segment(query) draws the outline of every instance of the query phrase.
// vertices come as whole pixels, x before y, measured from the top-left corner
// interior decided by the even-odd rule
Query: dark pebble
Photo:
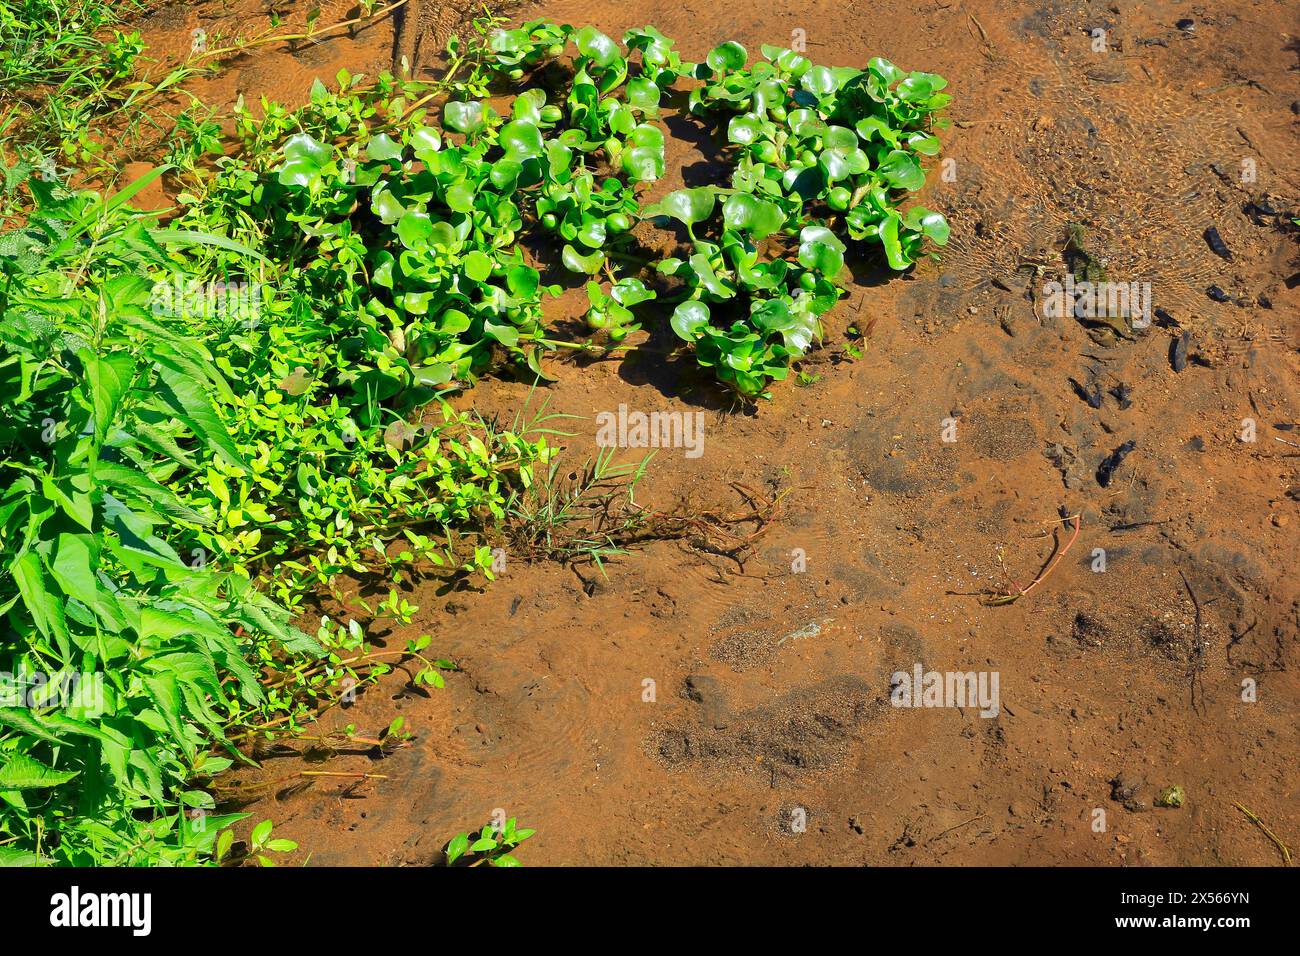
[[[1229,301],[1229,297],[1218,285],[1212,285],[1206,288],[1206,293],[1208,297],[1217,302],[1225,302]]]

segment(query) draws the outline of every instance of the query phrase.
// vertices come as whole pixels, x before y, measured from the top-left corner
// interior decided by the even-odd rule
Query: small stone
[[[1287,516],[1283,514],[1274,514],[1272,517],[1272,524],[1277,527],[1281,528],[1286,527],[1289,522],[1289,520]]]

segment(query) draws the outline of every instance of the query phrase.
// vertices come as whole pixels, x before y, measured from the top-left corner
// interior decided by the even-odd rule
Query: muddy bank
[[[866,12],[834,1],[718,7],[556,1],[513,11],[621,31],[653,22],[694,59],[722,40],[788,43],[798,30],[819,62],[860,65],[875,54],[949,78],[953,121],[921,201],[949,216],[954,235],[942,259],[887,281],[869,267],[829,318],[827,347],[756,410],[736,414],[682,367],[646,350],[619,362],[555,362],[549,410],[576,415],[565,450],[576,464],[595,451],[595,414],[616,409],[704,412],[703,455],[660,450],[637,497],[650,508],[741,506],[733,484],[787,493],[781,515],[743,566],[680,541],[653,543],[607,565],[607,579],[551,564],[516,563],[488,590],[447,595],[430,582],[405,595],[421,608],[411,629],[463,667],[441,692],[411,691],[400,674],[325,724],[379,728],[402,713],[416,739],[381,763],[387,781],[349,794],[320,786],[257,806],[315,863],[430,864],[448,838],[502,809],[540,831],[519,854],[525,863],[1104,864],[1276,865],[1279,852],[1232,804],[1245,804],[1293,847],[1300,841],[1297,795],[1300,593],[1291,570],[1300,508],[1298,360],[1300,257],[1282,212],[1300,207],[1296,141],[1297,14],[1286,2],[1227,2],[1200,13],[1172,3],[883,3]],[[1087,322],[1043,312],[1043,285],[1067,270],[1062,251],[1070,223],[1084,226],[1090,250],[1113,280],[1150,284],[1152,324],[1104,343]],[[389,23],[291,54],[265,52],[213,81],[213,93],[302,98],[314,77],[383,68],[400,40]],[[891,707],[891,676],[919,665],[942,672],[997,672],[1001,706],[987,719],[975,707]],[[709,162],[713,143],[675,136],[651,202]],[[1067,516],[1080,515],[1079,535],[1047,581],[1011,606],[984,607],[980,592],[1030,583],[1069,535]],[[462,401],[510,417],[527,399],[527,385],[489,378]],[[1187,795],[1180,809],[1154,807],[1159,791],[1176,783]],[[339,755],[338,769],[377,769],[371,755]],[[1133,451],[1098,481],[1104,462],[1129,441]],[[178,36],[209,14],[200,6],[174,27]],[[1205,238],[1212,227],[1231,258]]]

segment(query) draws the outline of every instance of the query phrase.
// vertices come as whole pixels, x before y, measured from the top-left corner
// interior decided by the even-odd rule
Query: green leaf
[[[735,193],[724,202],[723,209],[724,221],[728,229],[747,231],[756,243],[780,229],[784,225],[785,216],[780,207],[774,203],[768,202],[747,193]]]
[[[729,41],[712,49],[706,56],[706,62],[709,68],[716,74],[742,69],[747,61],[747,51],[739,42]]]
[[[950,228],[946,219],[943,215],[920,206],[916,206],[909,210],[904,219],[903,224],[906,228],[920,232],[940,247],[946,245],[950,234]]]
[[[25,707],[1,707],[0,712],[0,725],[7,726],[17,730],[22,733],[56,744],[61,744],[62,740],[33,715],[32,711]]]
[[[838,84],[834,74],[829,68],[822,66],[812,66],[802,77],[800,83],[801,87],[821,99],[838,90]]]
[[[712,213],[716,203],[716,193],[712,187],[682,189],[671,192],[658,203],[647,208],[644,212],[645,217],[665,216],[677,219],[688,226],[707,220]]]
[[[734,116],[728,125],[728,141],[741,145],[749,145],[759,140],[762,135],[766,124],[757,116],[751,113]]]
[[[194,434],[228,462],[243,471],[247,471],[247,467],[214,406],[205,385],[168,366],[160,366],[155,392],[161,403],[173,412]]]
[[[482,251],[475,249],[468,253],[462,260],[462,266],[467,276],[471,279],[478,282],[485,282],[491,276],[493,265],[493,259]]]
[[[406,249],[416,250],[426,247],[429,243],[434,233],[434,225],[426,211],[415,209],[410,209],[402,216],[397,225],[398,238]]]
[[[693,342],[703,328],[708,327],[710,320],[710,310],[705,303],[694,300],[688,300],[678,304],[671,318],[670,323],[675,334],[680,338],[688,342]]]
[[[657,114],[661,96],[660,88],[650,79],[643,77],[637,77],[630,80],[627,85],[627,100],[629,105],[650,116]]]
[[[848,149],[837,147],[824,151],[819,158],[819,162],[826,175],[829,182],[836,182],[843,179],[859,175],[867,171],[870,165],[868,158],[862,149],[855,147]]]
[[[447,206],[455,212],[470,213],[474,211],[476,191],[475,185],[468,183],[458,183],[447,189],[444,198]]]
[[[445,104],[444,109],[444,123],[446,127],[461,133],[470,134],[476,132],[484,127],[485,123],[484,112],[484,104],[478,101],[464,102],[453,101]]]
[[[403,152],[402,145],[394,140],[386,133],[379,133],[371,138],[367,145],[367,156],[372,160],[381,161],[400,160]]]
[[[122,498],[145,503],[158,515],[182,520],[197,525],[205,525],[209,523],[205,517],[186,504],[168,487],[152,479],[142,472],[109,460],[100,460],[96,465],[96,479],[99,484],[110,488]]]
[[[86,349],[80,349],[78,355],[86,372],[94,416],[94,434],[96,447],[102,445],[115,418],[118,407],[130,384],[135,370],[136,360],[126,353],[101,357]]]
[[[259,252],[246,245],[224,236],[215,235],[189,230],[167,229],[150,229],[146,231],[150,238],[161,244],[205,246],[217,248],[251,258],[268,265],[272,265],[271,260]]]
[[[462,833],[452,838],[448,845],[446,852],[448,864],[453,863],[463,855],[469,846],[468,834]]]
[[[421,126],[408,137],[409,144],[412,148],[416,158],[428,165],[435,159],[435,155],[442,147],[442,136],[436,128]]]
[[[830,229],[822,226],[808,226],[801,231],[798,260],[805,268],[814,270],[831,279],[835,278],[843,268],[845,245]]]
[[[914,157],[904,150],[892,150],[881,162],[877,169],[891,187],[913,191],[917,190],[924,186],[925,178],[924,173]]]
[[[305,133],[299,133],[290,137],[284,147],[285,163],[280,167],[278,179],[282,185],[293,186],[310,186],[319,181],[321,169],[332,158],[333,150]]]
[[[39,557],[35,552],[28,551],[11,563],[9,569],[33,622],[42,635],[55,641],[62,656],[67,660],[71,654],[71,640],[64,615],[63,602],[54,598],[46,587],[45,572]]]
[[[542,134],[534,123],[516,120],[506,124],[500,131],[499,140],[505,151],[505,160],[512,162],[521,163],[527,160],[540,158],[544,153]]]
[[[897,213],[891,211],[879,227],[879,236],[886,255],[887,261],[891,268],[900,271],[904,270],[912,264],[912,260],[905,252],[901,244],[899,236],[899,227],[900,221]]]
[[[940,152],[941,146],[940,140],[935,136],[921,132],[915,132],[908,137],[907,143],[913,150],[924,155],[933,156]]]
[[[180,693],[175,674],[165,673],[144,679],[144,684],[172,739],[173,744],[180,747],[189,757],[195,752],[193,742],[189,740],[182,718],[183,710]]]
[[[273,822],[269,819],[261,822],[254,827],[250,836],[250,840],[255,847],[260,847],[264,846],[273,829]]]
[[[387,184],[381,184],[372,193],[371,210],[385,225],[391,225],[397,222],[407,211],[403,204],[396,198],[388,188],[384,188]]]
[[[855,127],[857,133],[863,141],[869,143],[874,139],[880,140],[895,148],[900,146],[899,134],[881,117],[871,116],[858,121]]]
[[[61,771],[51,768],[31,757],[18,753],[11,753],[4,764],[0,766],[0,791],[38,789],[60,786],[78,776],[78,771]]]
[[[594,275],[599,271],[605,260],[603,253],[598,251],[586,255],[580,254],[571,244],[565,244],[562,253],[562,263],[566,269],[572,272]]]
[[[597,67],[605,70],[622,59],[621,51],[617,43],[594,27],[586,26],[579,30],[573,38],[579,51],[584,57],[590,58]]]

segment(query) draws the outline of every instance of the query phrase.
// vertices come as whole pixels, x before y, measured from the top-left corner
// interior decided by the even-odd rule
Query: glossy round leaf
[[[856,146],[851,149],[837,148],[826,150],[819,159],[820,165],[825,172],[829,181],[834,182],[866,172],[870,165],[865,153]]]
[[[670,193],[657,204],[645,210],[645,216],[667,216],[675,218],[689,226],[703,221],[709,218],[715,206],[716,198],[714,190],[708,187],[679,189]]]
[[[880,225],[878,234],[885,252],[887,261],[891,268],[901,271],[907,268],[912,264],[912,260],[907,256],[900,241],[899,234],[899,218],[896,213],[890,213]]]
[[[540,158],[544,153],[543,139],[540,131],[533,123],[515,120],[502,127],[499,134],[499,140],[506,152],[506,160],[514,162],[520,162],[530,159]]]
[[[904,225],[908,228],[922,233],[937,245],[941,246],[946,245],[950,234],[950,227],[946,219],[943,215],[920,206],[916,206],[909,210],[904,220]]]
[[[834,75],[829,68],[822,66],[813,66],[802,77],[800,83],[801,87],[821,99],[833,93],[837,88],[837,83]]]
[[[403,246],[412,250],[422,248],[427,245],[434,232],[434,226],[427,212],[420,210],[408,210],[398,222],[397,227],[398,236]]]
[[[288,139],[284,147],[285,158],[289,161],[302,161],[309,162],[319,167],[327,163],[333,156],[332,148],[319,142],[306,133],[300,133],[292,136]]]
[[[464,102],[455,101],[447,103],[444,107],[444,126],[458,132],[469,134],[480,129],[484,126],[484,103],[476,101]]]
[[[622,59],[621,51],[617,43],[602,32],[591,26],[586,26],[577,32],[574,38],[579,51],[584,57],[588,57],[598,67],[605,69],[613,65]]]
[[[841,240],[828,228],[821,226],[808,226],[801,231],[798,258],[801,265],[808,269],[812,269],[830,278],[836,277],[843,267],[845,246]]]
[[[747,61],[747,51],[742,45],[734,41],[729,41],[718,46],[709,52],[706,58],[707,66],[717,74],[742,69]]]
[[[474,186],[468,183],[457,183],[448,189],[444,197],[448,207],[454,211],[464,213],[473,212],[476,192]]]
[[[774,203],[768,202],[747,193],[735,193],[724,202],[723,209],[724,222],[729,229],[747,231],[757,243],[781,228],[785,221],[785,216],[780,207]]]
[[[434,156],[442,147],[442,140],[440,132],[432,127],[422,126],[409,135],[409,143],[417,159],[429,165]]]
[[[924,173],[915,159],[908,153],[902,150],[892,150],[879,165],[877,170],[891,187],[913,191],[920,189],[925,183]]]
[[[405,206],[386,188],[378,188],[372,192],[371,210],[385,225],[391,225],[399,220],[406,211]]]
[[[757,141],[762,135],[764,127],[763,121],[753,114],[744,114],[733,117],[728,126],[728,141],[741,145],[749,145]]]
[[[571,245],[565,244],[562,253],[562,263],[566,269],[572,272],[594,275],[598,272],[604,263],[605,259],[604,255],[599,251],[586,255],[581,254]]]
[[[688,342],[694,341],[700,332],[709,325],[710,317],[710,310],[706,304],[695,300],[688,300],[678,304],[670,320],[670,324],[675,334],[680,338]]]
[[[629,105],[645,113],[653,115],[657,112],[661,97],[661,92],[658,86],[652,81],[644,77],[637,77],[630,80],[627,85],[627,100]]]
[[[491,276],[493,265],[493,259],[482,251],[475,249],[466,254],[462,260],[462,267],[466,276],[477,282],[485,282]]]
[[[403,151],[401,144],[395,141],[387,133],[379,133],[371,138],[367,145],[367,156],[372,160],[379,161],[400,160]]]

